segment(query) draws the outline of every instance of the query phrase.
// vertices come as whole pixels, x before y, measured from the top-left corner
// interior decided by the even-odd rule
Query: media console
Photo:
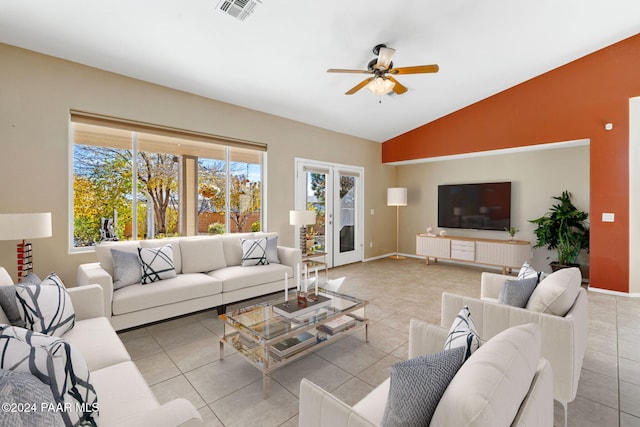
[[[439,258],[444,259],[489,265],[502,267],[502,273],[510,272],[512,268],[520,268],[524,262],[530,259],[530,242],[519,240],[510,241],[506,240],[459,237],[451,236],[431,236],[424,234],[418,234],[416,238],[416,254],[426,258],[426,264],[430,264],[431,257],[436,264]]]

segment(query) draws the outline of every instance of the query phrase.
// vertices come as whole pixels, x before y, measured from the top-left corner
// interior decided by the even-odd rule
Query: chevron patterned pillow
[[[449,332],[444,348],[446,350],[458,347],[461,347],[465,349],[465,360],[469,358],[473,352],[479,348],[480,342],[476,327],[471,316],[468,306],[464,306],[454,320]]]
[[[422,356],[397,363],[391,367],[390,388],[382,423],[386,427],[414,427],[428,426],[441,398],[449,384],[464,362],[465,349],[460,346],[440,353]]]

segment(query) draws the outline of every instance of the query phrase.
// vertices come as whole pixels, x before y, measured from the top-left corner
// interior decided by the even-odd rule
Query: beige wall
[[[574,203],[579,209],[589,212],[589,145],[575,147],[495,155],[399,166],[397,181],[399,186],[406,186],[408,190],[408,206],[400,209],[401,232],[400,239],[400,252],[415,254],[415,234],[425,232],[428,225],[438,230],[437,225],[437,185],[442,184],[505,181],[512,181],[512,200],[511,215],[512,225],[520,230],[516,238],[535,243],[534,226],[527,221],[544,215],[553,201],[551,197],[558,195],[565,189],[572,193]],[[446,229],[449,235],[506,239],[507,232]],[[556,257],[545,249],[541,248],[533,251],[532,265],[539,270],[549,271],[547,256]],[[581,263],[589,262],[585,258]]]
[[[283,244],[294,245],[293,228],[288,223],[288,210],[293,207],[294,158],[298,157],[365,167],[365,259],[392,252],[396,237],[387,230],[386,224],[395,219],[385,205],[385,188],[395,184],[395,167],[381,165],[381,144],[353,137],[219,102],[1,44],[0,45],[0,213],[52,211],[53,221],[53,238],[33,240],[35,255],[35,270],[40,276],[55,270],[69,286],[73,286],[78,264],[96,260],[94,254],[68,254],[69,222],[69,153],[68,116],[71,109],[259,142],[268,143],[267,207],[269,231],[280,231]],[[0,242],[0,263],[16,278],[15,242]],[[370,209],[375,209],[376,215],[369,216]],[[374,248],[367,247],[370,241],[374,242]]]

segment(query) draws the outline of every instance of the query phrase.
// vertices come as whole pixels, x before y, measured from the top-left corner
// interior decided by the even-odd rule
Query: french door
[[[307,247],[327,254],[326,258],[329,268],[355,262],[361,261],[363,254],[363,195],[364,169],[360,167],[327,163],[301,159],[296,159],[296,209],[316,210],[316,223],[308,227],[308,234]]]

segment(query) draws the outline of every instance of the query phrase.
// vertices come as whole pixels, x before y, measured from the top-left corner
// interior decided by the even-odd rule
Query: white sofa
[[[103,316],[103,290],[97,284],[67,289],[72,301],[76,318],[75,326],[61,337],[76,348],[82,355],[86,362],[90,372],[90,380],[96,391],[99,408],[99,425],[103,427],[146,426],[152,427],[163,426],[170,427],[186,424],[201,425],[201,417],[196,409],[188,400],[180,398],[160,405],[126,350],[107,318]],[[0,285],[13,285],[12,280],[4,268],[0,267]],[[0,323],[9,324],[9,319],[0,307]]]
[[[491,347],[486,342],[464,363],[450,383],[436,407],[431,422],[432,426],[501,426],[505,425],[520,426],[551,426],[553,422],[552,376],[550,365],[544,358],[540,358],[540,339],[537,325],[524,325],[507,332],[494,340]],[[299,425],[306,427],[368,427],[381,425],[390,389],[390,379],[386,380],[359,402],[351,407],[306,379],[301,381],[299,408]],[[449,331],[412,318],[410,325],[409,348],[409,358],[442,351]],[[510,356],[503,358],[504,353]]]
[[[446,293],[442,293],[441,326],[449,326],[462,307],[466,305],[470,310],[481,339],[489,339],[507,328],[527,323],[535,323],[539,325],[542,339],[542,356],[548,360],[553,369],[553,398],[563,405],[566,425],[567,403],[575,399],[587,344],[588,322],[588,304],[586,291],[580,285],[581,277],[578,273],[574,276],[578,287],[577,297],[564,317],[552,314],[536,312],[523,308],[514,307],[497,303],[500,291],[507,279],[516,279],[512,276],[483,272],[481,278],[481,299],[467,297]],[[551,275],[543,280],[550,279]]]
[[[300,249],[277,246],[278,263],[272,262],[267,265],[241,267],[242,253],[241,239],[252,239],[278,236],[273,233],[238,233],[212,236],[197,236],[135,241],[108,242],[96,246],[96,252],[100,262],[79,265],[77,280],[78,285],[99,284],[104,292],[104,311],[116,331],[185,314],[214,307],[223,307],[230,303],[282,290],[284,286],[284,276],[293,277],[295,265],[301,262]],[[157,247],[171,244],[177,276],[145,285],[139,283],[114,290],[114,268],[111,249],[134,252],[140,247]]]

